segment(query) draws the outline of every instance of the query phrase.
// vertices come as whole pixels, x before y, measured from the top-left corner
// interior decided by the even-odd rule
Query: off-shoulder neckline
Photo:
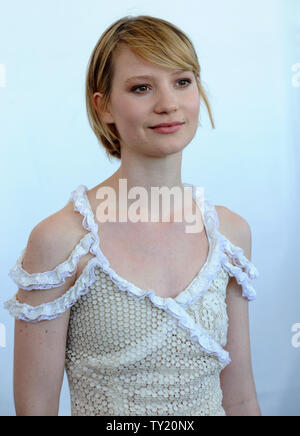
[[[4,303],[4,307],[8,309],[15,318],[33,322],[55,318],[75,304],[78,299],[89,292],[89,286],[96,281],[95,269],[99,267],[105,272],[120,290],[139,300],[147,297],[156,307],[165,311],[177,319],[180,327],[188,330],[193,341],[198,341],[202,349],[209,354],[214,353],[221,362],[230,363],[229,355],[201,324],[197,323],[185,308],[193,304],[212,288],[213,282],[221,273],[236,278],[237,283],[242,287],[242,295],[250,300],[256,299],[256,293],[251,281],[259,276],[258,270],[244,255],[242,249],[234,244],[219,232],[219,221],[215,206],[206,199],[203,205],[203,220],[210,244],[210,251],[206,262],[191,283],[174,298],[170,297],[159,297],[151,290],[143,290],[119,276],[109,265],[107,260],[101,251],[98,237],[97,226],[87,196],[87,186],[80,185],[71,194],[71,199],[74,204],[74,210],[79,212],[83,216],[82,225],[88,232],[72,252],[67,261],[57,266],[54,270],[43,273],[29,274],[20,268],[21,256],[9,273],[18,286],[29,291],[33,289],[49,289],[63,284],[66,277],[73,273],[76,268],[78,259],[88,252],[95,254],[88,262],[74,284],[65,294],[55,300],[34,307],[17,301],[16,296]],[[232,263],[228,261],[232,258]]]
[[[201,204],[199,191],[195,185],[187,183],[183,183],[183,185],[192,187],[193,198],[201,213],[209,246],[208,254],[205,262],[198,272],[186,287],[175,297],[164,297],[157,295],[155,290],[151,289],[143,289],[118,274],[111,266],[109,261],[102,250],[98,230],[98,225],[87,194],[88,188],[83,184],[79,185],[75,191],[77,194],[77,209],[83,216],[83,227],[92,233],[94,237],[95,243],[92,250],[96,256],[102,268],[113,278],[115,282],[124,289],[124,287],[134,292],[134,294],[141,297],[149,293],[157,303],[162,303],[171,300],[177,303],[181,303],[185,304],[195,297],[195,291],[199,298],[199,289],[201,287],[205,291],[207,287],[206,285],[211,276],[210,272],[213,261],[216,255],[217,247],[215,235],[213,231],[216,224],[215,220],[212,226],[208,224],[208,215],[211,215],[211,204],[205,197]],[[82,205],[78,207],[78,202]]]

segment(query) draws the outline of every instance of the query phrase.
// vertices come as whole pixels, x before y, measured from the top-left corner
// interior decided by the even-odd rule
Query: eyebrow
[[[151,79],[155,76],[149,75],[144,75],[142,76],[134,76],[127,79],[126,79],[125,83],[131,82],[131,81],[140,79],[144,80],[145,79]],[[180,73],[184,73],[193,72],[189,70],[177,70],[171,73],[172,76]]]

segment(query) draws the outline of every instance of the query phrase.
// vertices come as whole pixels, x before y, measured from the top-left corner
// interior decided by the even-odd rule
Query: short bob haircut
[[[121,160],[121,151],[120,140],[115,124],[107,124],[99,117],[93,103],[93,94],[98,91],[103,96],[101,109],[105,112],[110,98],[114,73],[113,54],[121,43],[125,44],[138,56],[156,65],[173,69],[192,70],[195,76],[200,96],[203,100],[207,109],[212,127],[215,128],[214,122],[208,100],[201,83],[199,61],[194,47],[188,36],[172,23],[162,19],[150,16],[141,15],[136,17],[128,16],[121,18],[108,27],[97,42],[88,62],[86,78],[86,103],[88,120],[100,144],[104,146],[108,158],[114,157]]]

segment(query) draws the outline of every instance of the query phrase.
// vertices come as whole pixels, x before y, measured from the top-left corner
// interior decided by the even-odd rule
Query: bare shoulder
[[[230,242],[243,250],[244,254],[249,261],[251,261],[252,241],[252,235],[250,226],[246,219],[240,215],[225,206],[215,206],[218,216],[220,225],[219,230]]]
[[[23,268],[29,273],[33,273],[49,271],[67,259],[75,246],[86,233],[86,231],[82,226],[82,216],[74,212],[73,204],[69,203],[58,211],[39,222],[32,230],[29,236],[23,262]]]

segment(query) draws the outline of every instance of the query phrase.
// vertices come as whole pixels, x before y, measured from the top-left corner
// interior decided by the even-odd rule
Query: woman
[[[256,297],[250,281],[259,275],[251,260],[251,230],[246,220],[224,206],[215,206],[193,191],[192,212],[189,206],[170,208],[170,220],[162,222],[160,213],[157,221],[116,220],[104,221],[99,209],[102,192],[114,192],[107,206],[120,216],[125,199],[127,212],[133,204],[125,197],[121,182],[127,181],[127,189],[139,187],[149,196],[140,208],[141,213],[148,211],[153,187],[175,188],[177,194],[184,194],[188,185],[181,180],[182,151],[192,140],[197,130],[201,101],[205,103],[214,128],[210,107],[201,83],[199,63],[192,43],[182,31],[167,21],[148,16],[122,18],[109,27],[97,42],[89,62],[86,84],[86,99],[88,115],[92,128],[107,154],[120,160],[121,166],[111,177],[89,190],[83,184],[74,190],[66,206],[41,222],[32,230],[26,247],[9,274],[19,287],[18,294],[4,304],[15,318],[14,392],[17,415],[57,415],[62,381],[65,366],[70,386],[72,415],[192,415],[197,416],[260,415],[252,373],[249,334],[248,301]],[[186,219],[177,222],[174,218],[178,211],[194,214],[203,227],[201,232],[186,232]],[[165,123],[170,127],[156,127]]]

